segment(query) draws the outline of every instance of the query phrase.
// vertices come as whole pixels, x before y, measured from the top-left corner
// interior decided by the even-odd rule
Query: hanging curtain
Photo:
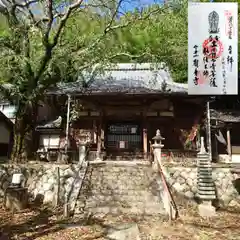
[[[225,145],[227,145],[227,143],[223,135],[219,129],[218,134],[215,134],[216,137],[219,142]]]

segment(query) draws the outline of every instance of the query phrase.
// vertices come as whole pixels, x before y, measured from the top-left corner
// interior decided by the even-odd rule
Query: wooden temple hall
[[[163,142],[165,152],[196,152],[198,147],[198,127],[201,122],[203,112],[205,107],[201,98],[187,96],[187,85],[173,82],[168,71],[163,66],[153,67],[149,64],[118,64],[111,68],[105,69],[104,73],[99,73],[93,77],[87,76],[91,82],[88,86],[83,88],[81,81],[58,86],[48,92],[49,99],[63,98],[68,101],[68,111],[63,112],[67,116],[65,120],[59,107],[54,109],[54,104],[50,103],[43,106],[39,111],[39,125],[37,129],[39,133],[39,152],[57,151],[67,147],[63,143],[63,137],[67,136],[68,142],[67,148],[69,152],[77,152],[79,145],[86,144],[89,151],[88,157],[91,161],[97,158],[106,159],[127,159],[131,160],[148,158],[150,151],[150,144],[158,128],[161,132],[161,134],[165,139]]]
[[[220,105],[221,108],[214,106],[216,108],[210,110],[211,114],[211,124],[212,154],[213,160],[223,162],[227,162],[240,163],[240,137],[239,139],[240,133],[240,112],[233,109],[225,109],[221,106],[224,104],[218,103],[217,100],[215,105]]]

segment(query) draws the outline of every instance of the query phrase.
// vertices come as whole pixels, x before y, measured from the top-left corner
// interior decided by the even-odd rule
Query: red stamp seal
[[[203,74],[203,71],[198,71],[197,75],[198,79],[198,85],[202,85],[206,84],[206,82],[208,78],[208,76]]]
[[[213,38],[209,37],[211,38],[205,40],[203,43],[202,48],[203,46],[203,54],[208,58],[215,59],[219,57],[220,57],[223,52],[223,46],[222,42],[218,39],[217,38]]]

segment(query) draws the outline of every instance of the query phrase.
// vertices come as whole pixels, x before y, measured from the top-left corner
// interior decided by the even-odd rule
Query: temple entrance
[[[117,122],[113,121],[115,122],[108,122],[106,131],[106,135],[105,144],[108,157],[109,156],[135,156],[140,153],[142,152],[143,145],[142,140],[142,131],[141,126],[139,123],[135,122]]]

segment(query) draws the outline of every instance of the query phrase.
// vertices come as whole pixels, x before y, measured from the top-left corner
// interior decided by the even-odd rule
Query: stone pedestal
[[[198,205],[199,216],[200,215],[202,217],[208,218],[216,216],[216,210],[214,206],[213,207],[211,201],[203,201],[202,203]]]
[[[10,210],[14,212],[16,211],[20,211],[27,208],[28,202],[28,190],[27,188],[19,187],[10,187],[6,189],[5,196],[5,207]]]
[[[97,151],[96,154],[96,159],[94,160],[99,161],[103,161],[103,159],[100,152]]]
[[[80,143],[79,146],[79,163],[80,163],[86,160],[86,144],[84,143]]]
[[[161,150],[164,145],[162,144],[158,144],[156,143],[152,145],[154,153],[154,157],[153,168],[154,171],[158,171],[159,170],[158,161],[160,165],[162,165]]]

